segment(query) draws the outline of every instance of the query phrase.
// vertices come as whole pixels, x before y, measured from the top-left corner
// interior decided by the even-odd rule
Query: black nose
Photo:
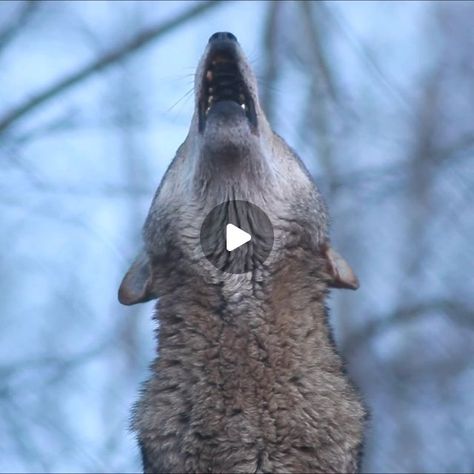
[[[209,38],[209,42],[219,41],[224,40],[228,40],[237,42],[237,38],[232,33],[228,32],[216,32]]]

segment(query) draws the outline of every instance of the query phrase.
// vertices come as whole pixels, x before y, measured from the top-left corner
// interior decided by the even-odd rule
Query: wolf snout
[[[254,133],[257,129],[257,116],[255,102],[256,98],[252,94],[252,79],[247,62],[234,35],[228,32],[216,32],[210,38],[203,60],[203,65],[201,69],[200,83],[197,88],[198,94],[198,103],[199,131],[203,132],[209,117],[218,115],[222,112],[226,116],[238,113],[235,118],[243,117],[247,119]],[[233,123],[239,123],[238,119]]]
[[[220,41],[232,41],[237,42],[237,40],[236,36],[229,32],[215,32],[209,39],[209,43]]]

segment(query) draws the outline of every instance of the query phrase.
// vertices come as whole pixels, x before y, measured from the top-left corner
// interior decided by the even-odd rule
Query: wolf
[[[315,184],[296,153],[271,128],[259,102],[256,78],[234,34],[219,31],[210,38],[195,75],[195,110],[187,136],[165,174],[154,197],[143,230],[143,247],[119,286],[119,301],[127,306],[157,298],[155,317],[159,327],[157,357],[133,414],[133,425],[141,451],[144,472],[300,473],[357,472],[366,413],[359,394],[346,375],[331,334],[325,302],[330,287],[357,289],[359,282],[348,264],[329,244],[327,209]],[[236,274],[216,267],[204,254],[199,240],[204,219],[217,205],[237,202],[251,202],[267,215],[273,228],[273,245],[265,260],[254,254],[255,266]],[[249,217],[250,227],[259,225]]]

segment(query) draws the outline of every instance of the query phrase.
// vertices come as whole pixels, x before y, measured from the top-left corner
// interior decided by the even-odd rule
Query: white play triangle
[[[226,229],[226,247],[227,251],[231,252],[232,251],[251,240],[251,235],[238,227],[232,224],[227,224]]]

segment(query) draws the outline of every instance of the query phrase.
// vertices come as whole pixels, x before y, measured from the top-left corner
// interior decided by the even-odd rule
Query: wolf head
[[[216,206],[227,201],[241,200],[251,202],[266,213],[274,227],[275,239],[270,262],[275,262],[282,248],[297,245],[302,238],[309,240],[314,253],[324,257],[330,277],[328,283],[332,286],[356,289],[359,283],[347,263],[330,247],[328,236],[328,219],[324,203],[310,175],[297,155],[270,127],[259,101],[256,78],[235,36],[230,33],[215,33],[210,39],[198,66],[195,78],[195,109],[189,132],[168,169],[154,197],[144,228],[144,248],[126,275],[119,290],[119,300],[125,304],[132,304],[159,297],[160,264],[172,255],[180,255],[173,264],[199,268],[204,275],[212,272],[214,280],[220,277],[206,263],[199,242],[200,228],[205,217]]]

